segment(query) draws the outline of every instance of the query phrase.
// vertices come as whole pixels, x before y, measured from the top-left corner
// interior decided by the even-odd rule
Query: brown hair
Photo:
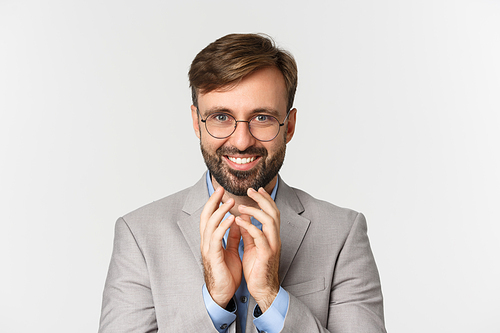
[[[197,106],[198,100],[198,93],[207,93],[217,89],[237,84],[246,76],[262,68],[272,66],[280,70],[284,77],[287,94],[287,106],[289,111],[292,107],[298,80],[296,63],[292,55],[288,52],[277,47],[271,37],[261,34],[229,34],[214,41],[197,54],[191,65],[188,75],[192,92],[193,105]]]

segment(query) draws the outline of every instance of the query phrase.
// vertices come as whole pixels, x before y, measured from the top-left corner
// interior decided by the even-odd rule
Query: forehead
[[[286,113],[286,92],[285,81],[282,73],[276,68],[269,67],[261,69],[245,77],[236,85],[212,91],[205,94],[200,94],[198,98],[198,103],[202,113],[214,109],[224,109],[228,111],[236,113],[243,112],[250,112],[259,109],[264,109],[275,110],[281,113]]]

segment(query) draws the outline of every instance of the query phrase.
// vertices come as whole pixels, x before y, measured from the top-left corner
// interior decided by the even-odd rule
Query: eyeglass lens
[[[236,129],[237,122],[247,122],[249,127],[250,133],[257,139],[261,141],[270,141],[279,133],[280,127],[279,121],[274,117],[267,115],[258,115],[247,121],[238,121],[231,115],[223,113],[218,113],[208,116],[205,122],[206,128],[209,133],[216,138],[225,138],[231,135]]]

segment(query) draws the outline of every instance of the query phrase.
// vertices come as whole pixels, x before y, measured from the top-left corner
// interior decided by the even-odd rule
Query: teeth
[[[251,162],[255,160],[255,157],[243,158],[239,158],[229,157],[228,155],[228,159],[233,162],[239,164],[246,164]]]

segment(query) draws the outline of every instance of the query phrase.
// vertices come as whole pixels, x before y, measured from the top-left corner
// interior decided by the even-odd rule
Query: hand
[[[242,273],[242,266],[238,251],[241,233],[238,226],[234,224],[235,218],[231,215],[221,223],[221,221],[225,215],[235,204],[234,199],[229,199],[219,207],[221,201],[224,194],[224,189],[220,186],[209,199],[202,211],[200,221],[201,251],[203,262],[206,287],[212,298],[220,307],[225,308],[241,283]],[[225,250],[222,244],[223,237],[228,227],[230,229]]]
[[[240,228],[241,235],[244,242],[244,252],[242,260],[243,271],[250,294],[252,295],[263,312],[265,312],[271,305],[279,291],[279,263],[281,246],[280,231],[280,213],[274,201],[268,193],[261,187],[258,192],[253,189],[249,189],[247,193],[249,197],[256,201],[261,209],[240,205],[238,208],[242,215],[236,218],[236,223]],[[251,224],[250,215],[262,223],[262,231]]]

